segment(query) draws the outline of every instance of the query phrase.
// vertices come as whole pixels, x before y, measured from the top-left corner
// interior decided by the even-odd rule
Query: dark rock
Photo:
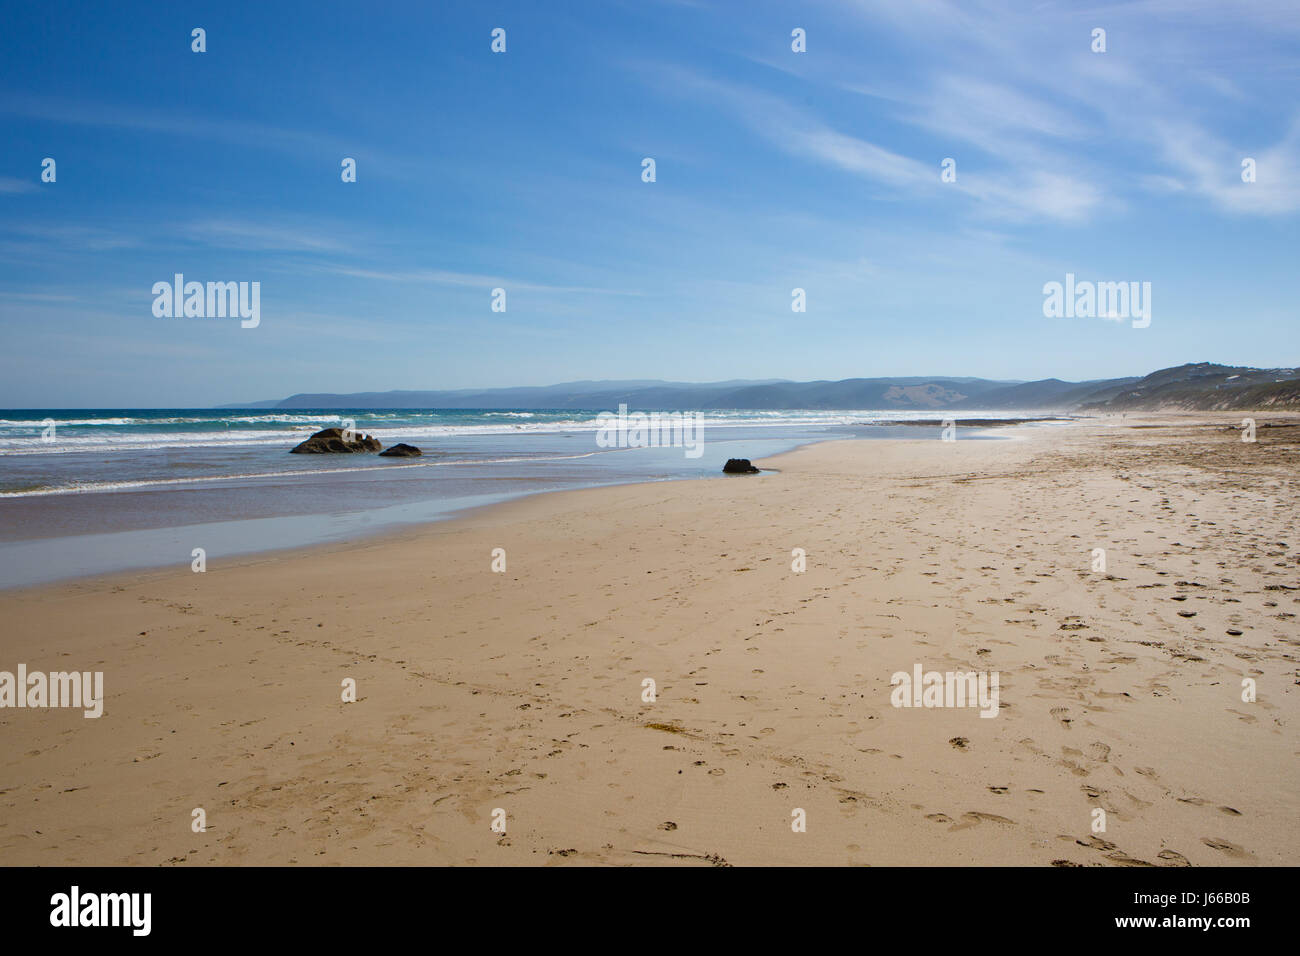
[[[292,449],[290,453],[314,454],[337,453],[378,452],[383,448],[382,443],[374,438],[355,431],[353,440],[349,442],[344,440],[342,428],[333,427],[319,431]]]
[[[759,473],[760,469],[752,465],[749,459],[729,459],[723,467],[723,472],[730,474],[748,474]]]
[[[422,451],[417,447],[404,443],[398,443],[384,450],[379,453],[381,457],[413,457],[422,455]]]

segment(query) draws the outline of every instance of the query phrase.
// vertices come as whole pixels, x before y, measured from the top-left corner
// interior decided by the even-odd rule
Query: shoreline
[[[700,474],[649,473],[639,458],[630,471],[610,472],[597,466],[583,478],[519,474],[482,477],[485,483],[505,477],[510,488],[483,494],[468,494],[464,484],[458,494],[442,498],[432,490],[363,510],[346,507],[326,485],[320,494],[334,496],[336,507],[321,511],[294,510],[170,523],[160,523],[0,540],[0,565],[6,568],[0,592],[121,573],[146,573],[189,564],[196,544],[212,559],[233,560],[365,539],[448,520],[459,514],[538,494],[672,480],[712,480],[721,476],[722,452],[715,472]],[[818,442],[844,440],[855,436],[833,434],[745,440],[738,449],[780,446],[780,455]],[[148,514],[150,497],[163,491],[131,489],[87,494],[121,494],[103,507]],[[45,525],[39,509],[54,507],[66,494],[53,494],[42,497],[20,497],[24,527]],[[300,502],[320,475],[328,472],[303,472],[289,487]],[[380,492],[403,494],[376,473],[364,468],[343,470],[378,478]],[[976,431],[974,438],[1004,438],[982,424],[962,424]],[[205,483],[248,483],[248,475],[201,479]],[[79,493],[67,504],[83,510],[91,506],[92,501]],[[287,486],[269,485],[264,493],[282,496]],[[384,467],[384,472],[415,468],[419,465],[399,464]],[[515,460],[525,469],[539,460],[526,456]],[[176,488],[183,495],[196,495],[195,488]],[[534,481],[552,486],[535,489],[526,487]],[[163,551],[184,557],[160,560]],[[196,494],[229,494],[221,488]],[[197,479],[175,479],[177,483],[193,484]],[[27,576],[12,573],[13,568],[24,568]],[[255,486],[244,489],[258,500]],[[177,517],[174,506],[165,516]],[[736,443],[725,438],[720,444]]]
[[[221,566],[229,570],[242,569],[266,563],[344,552],[354,548],[364,550],[386,543],[395,543],[427,535],[435,529],[469,521],[509,505],[551,496],[576,495],[605,489],[637,487],[672,482],[713,481],[717,478],[667,478],[667,479],[618,482],[607,484],[526,492],[494,502],[466,506],[449,512],[445,517],[387,526],[333,541],[237,553],[222,561]],[[189,562],[176,562],[171,565],[154,565],[85,575],[28,585],[0,586],[0,597],[20,592],[54,590],[67,586],[93,584],[101,581],[109,587],[144,578],[154,579],[180,573]],[[778,470],[763,468],[763,472]]]
[[[223,559],[224,567],[233,568],[259,563],[259,559],[278,560],[317,553],[332,553],[354,545],[362,547],[388,539],[422,534],[435,527],[469,519],[509,504],[550,495],[564,495],[610,488],[632,487],[670,482],[713,481],[730,477],[719,472],[716,476],[705,478],[675,477],[621,481],[565,488],[521,492],[490,502],[465,505],[450,509],[443,516],[385,525],[370,531],[361,531],[336,540],[274,548],[261,548],[233,553],[229,559]],[[145,565],[104,572],[94,572],[30,584],[0,584],[0,595],[23,591],[111,579],[164,575],[188,565],[188,560],[166,565]],[[205,525],[183,525],[144,530],[160,532],[178,532]],[[807,442],[766,460],[772,460],[802,448],[823,442]],[[309,514],[289,516],[296,518],[321,518],[330,516]],[[83,536],[69,536],[66,540],[74,541]],[[826,439],[832,441],[854,439]],[[777,471],[766,468],[761,471]],[[31,539],[37,541],[52,539]]]
[[[222,567],[232,570],[297,558],[344,552],[354,548],[364,550],[388,542],[395,543],[425,536],[434,530],[464,523],[467,528],[473,520],[493,517],[493,512],[513,504],[523,504],[539,498],[574,495],[601,490],[650,486],[666,483],[713,482],[719,480],[754,479],[756,475],[727,475],[720,472],[708,478],[672,478],[618,482],[606,484],[526,492],[494,502],[466,506],[449,512],[445,517],[388,526],[334,541],[239,553],[222,562]],[[0,586],[0,596],[12,596],[18,593],[57,590],[64,587],[102,583],[108,587],[116,587],[138,579],[154,579],[180,573],[189,562],[177,562],[171,565],[157,565],[91,574],[28,585]],[[755,461],[775,462],[802,449],[829,443],[859,440],[850,438],[832,438],[800,444],[777,455]],[[780,474],[779,467],[762,467],[759,473]],[[895,439],[890,441],[917,442],[925,439]]]
[[[1067,429],[1022,429],[1022,442],[846,440],[815,443],[757,463],[782,469],[758,476],[629,484],[539,493],[369,539],[259,555],[211,566],[114,575],[0,592],[7,633],[0,668],[103,670],[106,702],[99,720],[64,711],[0,710],[0,729],[12,743],[0,760],[0,852],[7,863],[84,864],[746,864],[1295,865],[1300,859],[1294,652],[1295,530],[1295,429],[1261,429],[1261,444],[1245,447],[1212,418],[1204,429],[1176,420],[1165,431],[1097,424]],[[963,710],[891,707],[890,675],[915,667],[1000,672],[1002,701],[996,720]],[[1108,575],[1089,572],[1089,550],[1104,543],[1112,560]],[[1258,703],[1242,704],[1234,685],[1247,675],[1259,682]],[[511,820],[504,837],[488,827],[498,806]],[[807,833],[791,833],[791,808],[807,811]],[[357,680],[357,703],[339,700],[343,678]],[[1265,562],[1255,542],[1291,542]],[[192,809],[206,809],[207,832],[189,830]],[[1110,818],[1104,835],[1090,829],[1096,807]],[[806,549],[806,571],[792,572],[792,548]],[[507,571],[490,570],[495,547],[506,549]],[[644,678],[656,679],[657,700],[642,700]]]

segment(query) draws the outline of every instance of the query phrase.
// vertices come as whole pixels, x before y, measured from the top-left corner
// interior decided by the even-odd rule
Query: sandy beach
[[[250,864],[1300,865],[1300,662],[1300,511],[1296,508],[1300,426],[1262,415],[1256,444],[1241,442],[1238,416],[1005,429],[1010,441],[840,441],[815,445],[763,462],[764,475],[630,485],[536,496],[378,539],[140,574],[126,574],[0,594],[2,669],[103,671],[106,700],[99,720],[70,709],[0,709],[0,860],[7,864]],[[993,720],[970,708],[892,707],[891,674],[923,670],[998,672],[1001,704]],[[356,680],[356,703],[341,700],[346,678]],[[191,830],[194,809],[204,809],[206,832]],[[806,551],[806,571],[792,570],[794,548]],[[791,830],[794,810],[805,811],[806,833]],[[1243,701],[1243,679],[1255,680],[1257,700]],[[506,833],[491,829],[495,809],[505,810]],[[492,571],[495,548],[505,549],[506,571]],[[644,679],[654,679],[657,700],[643,701]],[[1106,571],[1093,571],[1096,548],[1106,550]]]

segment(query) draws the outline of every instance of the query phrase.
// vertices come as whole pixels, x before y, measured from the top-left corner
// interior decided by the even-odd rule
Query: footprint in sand
[[[1201,842],[1207,846],[1213,849],[1219,850],[1229,856],[1238,859],[1252,859],[1253,855],[1241,847],[1221,839],[1213,838],[1202,838]]]
[[[1093,742],[1088,745],[1086,749],[1086,754],[1090,759],[1102,762],[1107,762],[1111,749],[1109,745],[1101,742]]]
[[[1015,821],[999,815],[975,811],[968,811],[962,814],[962,822],[956,823],[948,829],[952,832],[976,826],[984,822],[991,822],[1015,826]]]
[[[1050,710],[1051,716],[1059,722],[1063,729],[1070,729],[1070,724],[1073,720],[1068,715],[1070,710],[1066,707],[1055,707]]]
[[[1075,843],[1081,846],[1107,852],[1111,852],[1117,850],[1117,845],[1096,835],[1091,835],[1085,840],[1075,838]]]

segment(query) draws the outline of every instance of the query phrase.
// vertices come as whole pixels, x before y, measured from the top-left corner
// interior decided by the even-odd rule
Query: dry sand
[[[1296,509],[1300,427],[1261,428],[1255,445],[1224,421],[1139,429],[1120,424],[1014,429],[1012,441],[865,441],[818,444],[763,463],[780,473],[540,495],[380,540],[240,560],[0,594],[0,670],[104,670],[107,701],[100,720],[67,710],[0,710],[0,861],[7,864],[1082,864],[1300,864],[1299,680],[1300,540]],[[890,675],[919,663],[928,669],[999,671],[1001,710],[892,708]],[[1109,575],[1090,570],[1095,547],[1106,548]],[[491,549],[507,549],[507,572],[491,572]],[[342,703],[341,680],[356,679],[359,701]],[[807,572],[792,573],[792,548],[807,549]],[[489,829],[494,807],[507,811],[504,837]],[[791,832],[792,809],[806,810],[807,833]],[[191,810],[206,810],[207,832],[191,832]],[[657,681],[657,702],[641,702],[643,678]],[[1258,701],[1242,702],[1245,677],[1257,681]],[[1096,807],[1107,811],[1105,834],[1091,831]]]

